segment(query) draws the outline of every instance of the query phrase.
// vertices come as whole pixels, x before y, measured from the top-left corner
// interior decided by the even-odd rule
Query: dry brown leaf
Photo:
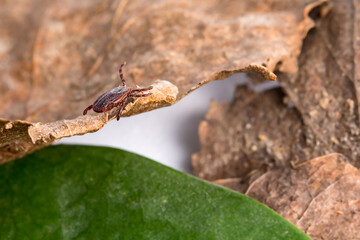
[[[343,155],[334,153],[313,159],[298,166],[294,169],[286,168],[275,169],[266,173],[253,182],[247,191],[248,195],[262,202],[296,225],[306,233],[313,239],[357,239],[360,235],[360,174],[358,170],[346,161],[347,159]]]
[[[313,239],[357,239],[360,234],[360,174],[358,170],[346,161],[348,160],[341,154],[335,153],[319,157],[303,163],[292,168],[279,168],[271,170],[262,175],[252,179],[251,184],[247,191],[244,189],[244,182],[237,178],[221,179],[214,182],[215,183],[245,193],[270,207],[303,230]]]
[[[318,141],[322,142],[328,151],[341,153],[348,157],[355,166],[360,167],[360,150],[359,99],[360,95],[359,60],[360,44],[359,39],[360,35],[356,26],[360,25],[359,12],[359,1],[344,0],[335,0],[331,2],[332,9],[325,18],[319,19],[315,30],[311,31],[305,40],[302,52],[299,58],[299,72],[295,74],[279,74],[279,80],[292,102],[300,112],[305,123],[311,129]]]
[[[1,130],[2,136],[0,143],[0,163],[23,155],[33,150],[65,136],[95,131],[103,126],[109,119],[102,115],[79,117],[84,108],[92,103],[98,95],[114,87],[119,84],[117,69],[122,62],[126,60],[128,64],[124,70],[129,86],[149,86],[159,79],[165,80],[173,85],[170,92],[174,93],[177,86],[178,95],[169,95],[170,101],[155,102],[158,96],[146,103],[151,107],[136,105],[126,114],[131,114],[149,110],[153,107],[163,107],[174,103],[191,91],[212,80],[225,78],[237,72],[258,72],[266,79],[273,81],[276,77],[272,72],[281,61],[280,71],[291,72],[297,70],[296,58],[300,51],[302,40],[313,25],[313,21],[308,16],[311,10],[327,1],[311,0],[286,1],[270,0],[264,2],[254,1],[176,1],[172,0],[142,1],[101,1],[97,0],[85,1],[54,1],[50,0],[12,1],[2,0],[0,14],[0,101]],[[40,132],[35,137],[30,132]],[[161,93],[168,89],[159,89]]]
[[[243,86],[236,88],[234,100],[230,103],[222,103],[212,102],[206,116],[206,120],[201,122],[199,126],[199,137],[201,145],[201,152],[197,153],[192,156],[192,161],[194,174],[202,178],[210,180],[233,177],[237,177],[245,180],[253,175],[255,170],[262,172],[265,168],[273,166],[290,166],[290,161],[304,161],[320,155],[326,153],[327,149],[312,137],[311,132],[303,123],[301,117],[296,108],[290,108],[284,102],[285,96],[280,88],[275,89],[260,93],[256,93]]]
[[[360,140],[357,87],[356,76],[356,57],[359,51],[359,46],[354,46],[354,14],[348,15],[348,11],[354,13],[354,7],[352,1],[334,1],[332,10],[323,18],[319,20],[317,27],[306,37],[302,51],[299,57],[299,71],[294,74],[278,73],[279,79],[289,97],[285,98],[285,102],[296,105],[294,110],[285,109],[275,97],[267,97],[260,95],[250,103],[245,99],[236,100],[232,103],[229,111],[223,110],[215,105],[209,111],[208,123],[202,123],[199,128],[200,136],[203,148],[200,154],[195,154],[193,158],[195,173],[201,177],[212,180],[220,178],[235,177],[245,178],[246,174],[256,169],[260,166],[274,162],[276,166],[282,166],[281,161],[285,163],[291,160],[298,162],[304,161],[326,153],[339,152],[347,156],[355,166],[360,166]],[[299,110],[299,114],[290,118],[284,113],[297,112],[295,108]],[[230,129],[236,129],[242,137],[232,133]],[[215,121],[211,118],[218,118],[223,115],[219,121]],[[245,131],[246,125],[254,127]],[[211,136],[216,134],[216,138]]]

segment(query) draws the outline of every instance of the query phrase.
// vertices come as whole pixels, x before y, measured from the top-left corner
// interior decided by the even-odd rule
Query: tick
[[[142,92],[150,90],[154,87],[151,87],[139,89],[134,89],[130,87],[126,86],[126,82],[123,76],[122,69],[126,63],[123,63],[120,67],[119,71],[119,75],[122,82],[122,85],[100,95],[94,103],[86,108],[83,112],[83,115],[86,115],[89,110],[92,109],[98,113],[106,112],[116,107],[120,108],[119,109],[116,115],[117,120],[119,120],[123,110],[129,103],[134,101],[134,98],[141,97],[145,97],[150,95],[153,93],[148,93],[142,94]]]

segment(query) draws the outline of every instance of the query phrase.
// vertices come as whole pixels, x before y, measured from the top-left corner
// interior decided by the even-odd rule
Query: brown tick
[[[150,90],[154,87],[151,87],[139,89],[135,89],[126,86],[126,82],[124,78],[123,79],[122,69],[125,64],[124,62],[120,67],[119,72],[120,78],[122,82],[122,86],[117,87],[101,95],[97,99],[93,104],[89,106],[83,111],[83,115],[86,115],[88,110],[93,109],[95,112],[100,113],[108,111],[115,107],[119,107],[119,110],[116,116],[118,121],[120,118],[120,116],[124,108],[131,102],[133,102],[135,97],[145,97],[150,95],[153,93],[139,94],[139,93]]]

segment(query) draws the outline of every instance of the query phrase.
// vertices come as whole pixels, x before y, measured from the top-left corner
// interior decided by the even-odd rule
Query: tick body
[[[120,66],[119,72],[120,78],[122,82],[122,85],[111,90],[101,95],[97,99],[93,104],[89,106],[83,111],[83,115],[86,115],[89,110],[92,109],[98,113],[106,112],[116,107],[120,108],[119,109],[116,115],[118,121],[119,120],[122,112],[126,105],[134,101],[134,98],[141,97],[145,97],[150,95],[153,93],[147,93],[143,94],[142,92],[150,90],[154,87],[151,87],[139,89],[135,89],[126,86],[126,82],[124,78],[123,79],[122,68],[124,67],[125,63]]]

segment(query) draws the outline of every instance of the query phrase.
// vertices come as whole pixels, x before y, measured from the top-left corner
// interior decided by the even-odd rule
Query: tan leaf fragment
[[[59,140],[64,137],[68,137],[97,131],[103,127],[107,122],[116,117],[117,109],[114,109],[108,113],[87,115],[78,117],[74,119],[62,120],[46,123],[33,123],[26,121],[11,121],[4,119],[0,119],[0,164],[25,155]],[[175,102],[178,92],[177,87],[169,82],[157,80],[153,85],[153,89],[149,91],[153,94],[145,98],[139,98],[133,103],[128,104],[122,115],[127,116],[154,109],[171,105]]]
[[[208,180],[237,177],[245,181],[250,177],[264,171],[270,167],[290,166],[291,161],[300,162],[326,153],[327,149],[318,141],[314,138],[310,129],[304,125],[300,115],[296,108],[289,108],[285,101],[286,97],[280,88],[275,89],[260,93],[256,93],[244,86],[236,88],[234,99],[231,103],[222,103],[212,102],[206,116],[206,120],[202,121],[199,126],[199,137],[201,145],[201,152],[192,155],[192,164],[195,175]]]
[[[324,5],[327,1],[323,0],[298,0],[293,2],[273,0],[264,2],[254,1],[177,1],[171,0],[141,1],[73,1],[33,0],[27,1],[16,0],[12,1],[2,1],[0,11],[0,100],[0,115],[4,124],[18,120],[27,121],[29,126],[48,126],[45,135],[37,134],[35,138],[50,144],[51,139],[71,134],[82,134],[96,130],[92,116],[87,116],[78,122],[80,126],[68,122],[75,123],[85,107],[89,105],[102,93],[120,84],[117,71],[123,61],[128,63],[123,72],[129,86],[140,85],[146,87],[153,84],[157,79],[164,79],[177,87],[179,93],[176,101],[207,82],[218,79],[224,79],[237,72],[259,73],[267,80],[275,80],[274,70],[279,69],[286,72],[297,71],[296,58],[300,51],[303,39],[314,24],[309,15],[314,8]],[[42,146],[24,147],[21,139],[15,139],[12,143],[15,150],[18,142],[22,153],[9,158],[9,151],[0,151],[2,162],[21,156],[31,149]],[[135,108],[127,113],[132,114],[167,105],[153,102],[145,106]],[[14,131],[13,137],[29,136],[26,126],[22,134],[17,134],[20,129],[11,128],[6,131]],[[62,129],[69,132],[65,134],[51,133],[52,129]],[[9,141],[0,141],[0,149],[8,148]],[[100,116],[102,123],[95,125],[100,128],[106,123],[107,119]]]
[[[302,164],[293,169],[287,168],[274,169],[266,173],[254,181],[249,188],[246,193],[250,196],[262,202],[296,225],[306,233],[313,239],[357,239],[360,235],[360,172],[356,168],[352,166],[344,156],[340,154],[335,153],[313,159]]]

